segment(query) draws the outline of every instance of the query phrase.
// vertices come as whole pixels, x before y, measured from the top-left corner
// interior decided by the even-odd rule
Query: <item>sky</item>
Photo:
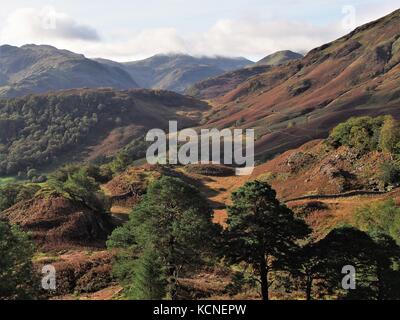
[[[100,57],[120,61],[132,61],[163,53],[184,53],[199,56],[219,56],[244,57],[256,61],[271,53],[281,50],[289,50],[305,53],[314,48],[346,34],[358,26],[381,17],[399,8],[399,0],[213,0],[86,0],[14,0],[1,3],[0,20],[0,45],[7,44],[20,46],[26,44],[46,44],[84,54],[90,58]]]

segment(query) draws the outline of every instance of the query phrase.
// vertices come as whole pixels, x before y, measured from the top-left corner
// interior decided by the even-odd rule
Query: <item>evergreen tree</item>
[[[322,252],[323,248],[317,243],[308,243],[299,250],[294,257],[297,261],[294,267],[291,271],[292,275],[301,280],[298,286],[305,291],[306,300],[312,300],[313,296],[313,290],[315,282],[323,280],[325,276],[325,270]]]
[[[133,272],[132,284],[127,294],[128,298],[131,298],[135,300],[162,300],[165,296],[167,283],[164,268],[160,259],[157,255],[153,248],[146,248],[138,260],[134,264],[132,272]]]
[[[285,265],[290,265],[295,262],[290,258],[298,247],[297,241],[305,238],[310,232],[306,224],[301,220],[295,218],[292,211],[280,203],[276,198],[276,192],[266,183],[256,181],[247,183],[232,194],[233,205],[228,208],[228,215],[227,228],[225,232],[226,244],[225,252],[228,259],[233,263],[245,262],[251,265],[255,271],[261,285],[261,292],[264,300],[269,300],[269,289],[272,283],[269,278],[271,271],[276,268],[285,268]]]
[[[399,279],[395,280],[400,274],[398,268],[400,264],[400,248],[390,236],[383,234],[373,234],[372,238],[375,244],[372,254],[374,262],[374,269],[376,276],[376,280],[373,285],[375,286],[376,298],[378,300],[398,300],[400,297],[400,283]]]
[[[139,204],[135,207],[130,216],[130,220],[122,227],[113,232],[107,244],[111,247],[122,248],[126,250],[144,252],[150,245],[158,257],[164,269],[167,282],[167,296],[171,299],[177,299],[177,282],[180,272],[189,266],[202,262],[204,255],[211,252],[220,230],[219,226],[212,223],[212,212],[205,198],[201,196],[198,190],[179,179],[170,177],[164,177],[154,182],[148,188],[147,193]],[[118,263],[123,264],[132,259],[132,255],[127,255]]]
[[[31,299],[35,297],[34,283],[36,278],[34,272],[33,273],[32,259],[34,251],[34,246],[29,240],[27,235],[19,230],[16,226],[10,226],[7,222],[0,221],[0,300]]]
[[[397,299],[400,294],[400,283],[394,279],[400,274],[395,267],[400,261],[400,249],[389,235],[377,234],[371,237],[367,233],[351,227],[343,227],[332,230],[323,240],[304,246],[298,256],[300,263],[296,274],[302,277],[307,299],[311,299],[313,284],[318,280],[321,294],[323,288],[325,293],[337,296],[341,299],[363,299],[367,300],[374,299],[380,300],[389,299]],[[342,271],[344,266],[351,266],[355,268],[355,273],[356,288],[348,291],[341,286],[344,275]]]
[[[92,177],[88,174],[87,168],[83,167],[77,169],[70,166],[71,172],[68,168],[63,171],[60,170],[54,174],[50,176],[48,183],[51,192],[53,191],[70,199],[84,204],[94,210],[102,212],[110,210],[109,204],[100,188],[99,183]]]

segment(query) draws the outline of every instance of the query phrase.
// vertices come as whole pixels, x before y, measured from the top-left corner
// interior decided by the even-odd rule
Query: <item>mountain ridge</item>
[[[303,55],[289,50],[281,50],[283,51],[278,51],[267,56],[257,62],[256,65],[266,65],[275,66],[283,64],[293,60],[299,59],[303,58]]]
[[[256,149],[259,157],[267,158],[316,138],[324,138],[335,125],[346,120],[352,116],[368,115],[373,116],[388,114],[400,119],[400,81],[398,76],[400,72],[400,9],[389,15],[360,27],[347,35],[312,50],[304,58],[279,66],[275,66],[236,85],[234,89],[227,92],[223,91],[210,102],[216,107],[208,116],[206,126],[222,128],[238,125],[244,128],[256,128]],[[210,88],[202,88],[205,93]],[[201,90],[195,97],[201,96]]]
[[[88,87],[88,88],[111,87],[117,89],[121,89],[138,88],[137,84],[130,76],[127,72],[120,68],[107,66],[87,58],[83,55],[74,53],[67,50],[61,50],[49,45],[31,45],[18,47],[7,45],[0,46],[0,96],[8,98],[52,91]]]
[[[231,58],[219,56],[192,56],[185,54],[158,54],[146,59],[130,62],[118,63],[113,61],[101,59],[96,60],[110,65],[118,66],[130,74],[133,79],[138,82],[141,87],[152,89],[160,89],[174,91],[182,94],[188,87],[199,81],[233,70],[238,69],[253,64],[253,62],[244,58]]]
[[[241,69],[239,69],[224,73],[215,77],[212,77],[196,83],[187,89],[185,93],[200,99],[204,99],[206,100],[213,99],[226,93],[234,89],[239,85],[253,77],[263,73],[271,69],[271,67],[283,65],[291,61],[299,59],[303,57],[301,54],[293,52],[289,50],[283,50],[270,54],[254,64]]]

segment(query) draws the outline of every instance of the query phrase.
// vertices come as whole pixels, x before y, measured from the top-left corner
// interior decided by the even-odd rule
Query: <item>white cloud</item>
[[[120,61],[125,61],[143,58],[159,53],[187,53],[197,55],[245,56],[256,60],[276,51],[288,49],[304,53],[313,48],[335,39],[351,31],[343,28],[342,22],[339,17],[334,23],[326,24],[314,24],[310,22],[287,20],[280,18],[272,18],[268,20],[255,14],[240,18],[221,19],[217,21],[210,27],[201,32],[189,34],[190,30],[180,30],[169,27],[148,28],[140,30],[136,30],[126,26],[122,29],[109,28],[100,35],[95,28],[80,23],[64,13],[58,12],[51,8],[35,9],[20,9],[9,15],[0,33],[0,42],[16,45],[21,45],[26,43],[49,44],[61,48],[84,54],[89,57],[100,57],[114,59]],[[360,24],[380,17],[389,12],[394,5],[390,3],[384,9],[373,6],[363,6],[361,10],[356,12],[356,24]]]
[[[204,32],[184,37],[180,35],[176,29],[170,28],[149,29],[136,32],[122,30],[112,35],[100,42],[88,43],[84,45],[77,43],[73,44],[70,40],[68,49],[79,50],[84,47],[84,53],[91,57],[107,57],[122,61],[142,58],[159,53],[186,53],[194,55],[201,55],[244,56],[257,59],[275,51],[287,49],[300,52],[305,52],[328,41],[332,40],[346,33],[339,24],[334,26],[318,27],[311,24],[296,22],[275,21],[267,22],[260,20],[231,20],[225,19],[216,22],[213,26]]]
[[[328,41],[332,40],[344,33],[339,25],[324,27],[318,27],[311,24],[300,22],[252,20],[251,19],[238,21],[234,20],[220,20],[197,41],[194,45],[195,50],[198,54],[207,50],[210,54],[223,55],[235,53],[235,55],[261,57],[279,50],[289,49],[294,51],[305,52]]]
[[[5,22],[5,25],[1,31],[0,38],[3,43],[15,44],[38,43],[42,43],[65,40],[74,41],[78,40],[83,41],[92,41],[99,40],[99,35],[95,29],[77,22],[66,14],[57,11],[50,7],[45,7],[39,10],[31,8],[21,8],[9,15]]]
[[[126,61],[139,58],[143,58],[160,53],[167,53],[188,52],[187,47],[187,43],[185,39],[179,36],[177,30],[173,28],[158,28],[154,29],[147,29],[139,31],[120,30],[107,37],[104,41],[97,43],[91,43],[86,46],[86,55],[93,57],[106,57],[115,59],[121,61]]]

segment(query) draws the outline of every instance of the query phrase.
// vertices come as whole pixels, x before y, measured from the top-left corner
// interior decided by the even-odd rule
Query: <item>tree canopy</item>
[[[0,221],[0,296],[0,300],[8,300],[31,299],[35,297],[35,275],[32,264],[32,259],[34,252],[34,246],[30,241],[27,234],[22,232],[18,227],[10,225],[4,221]]]
[[[206,200],[201,195],[198,190],[177,178],[164,176],[150,185],[144,198],[132,211],[129,221],[122,227],[114,231],[108,242],[109,247],[114,247],[131,250],[137,250],[140,257],[148,250],[152,250],[159,260],[164,271],[167,282],[166,294],[171,299],[177,299],[177,281],[180,273],[188,267],[201,263],[204,257],[211,252],[215,241],[218,237],[219,227],[212,223],[212,212]],[[129,264],[133,257],[125,252],[117,268],[123,264]],[[122,276],[131,278],[132,274],[126,274]],[[136,276],[134,274],[132,280],[133,283]]]
[[[267,300],[269,297],[269,288],[271,284],[269,277],[269,273],[275,268],[284,268],[283,265],[292,263],[289,258],[298,248],[298,241],[307,237],[310,231],[307,225],[301,220],[296,218],[291,210],[279,202],[276,198],[276,192],[266,183],[256,181],[247,183],[232,194],[232,205],[228,207],[228,215],[227,228],[224,233],[226,241],[224,251],[228,259],[233,263],[237,263],[243,261],[253,266],[254,270],[258,277],[260,282],[263,299]]]

